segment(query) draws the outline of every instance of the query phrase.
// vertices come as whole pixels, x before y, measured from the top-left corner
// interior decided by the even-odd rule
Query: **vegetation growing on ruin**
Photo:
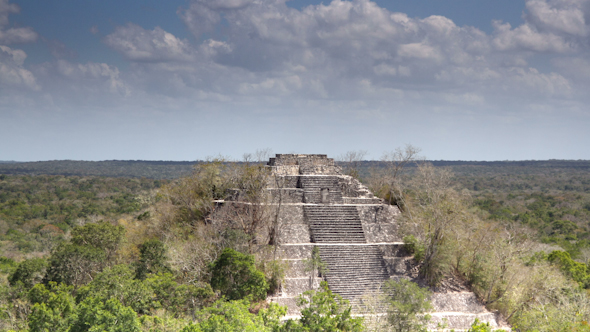
[[[259,162],[231,163],[220,160],[198,164],[189,176],[168,180],[90,176],[79,170],[76,176],[8,174],[0,177],[0,330],[57,331],[251,331],[362,331],[362,320],[350,316],[350,305],[325,288],[305,294],[300,301],[308,305],[301,320],[280,323],[286,309],[264,303],[265,296],[277,290],[286,268],[275,256],[276,210],[256,204],[239,208],[221,207],[214,202],[234,194],[251,203],[264,203],[270,199],[262,189],[273,178]],[[350,155],[348,173],[358,177],[378,195],[402,209],[406,247],[420,264],[420,276],[433,286],[440,286],[449,276],[463,280],[491,310],[497,310],[521,331],[571,331],[588,329],[590,276],[590,173],[585,162],[534,164],[451,164],[446,168],[415,162],[418,151],[412,148],[388,153],[378,167],[357,160],[358,155]],[[428,310],[427,302],[413,290],[408,298],[390,298],[392,305],[390,327],[424,316],[410,315]],[[310,270],[322,270],[321,261],[310,261]],[[410,319],[392,315],[407,309]],[[472,331],[485,331],[488,327],[475,323]],[[405,285],[390,285],[391,290]]]
[[[526,331],[569,331],[582,326],[590,319],[590,309],[588,305],[587,276],[589,269],[587,262],[575,260],[571,257],[582,258],[581,254],[587,246],[586,241],[578,239],[576,233],[582,233],[571,223],[554,221],[568,213],[576,213],[571,209],[561,213],[556,210],[567,206],[559,207],[545,203],[544,195],[532,191],[527,194],[536,198],[527,200],[527,209],[533,210],[519,212],[532,215],[528,222],[523,222],[519,215],[507,209],[490,208],[490,204],[475,195],[469,190],[458,185],[457,177],[447,168],[437,168],[428,163],[419,163],[411,174],[402,174],[402,179],[394,184],[402,187],[392,189],[390,184],[381,182],[382,176],[367,182],[382,185],[374,190],[386,198],[394,192],[402,193],[396,198],[403,210],[403,229],[408,249],[414,252],[420,267],[420,276],[433,287],[439,287],[444,280],[453,277],[464,281],[476,294],[489,309],[500,311],[514,326]],[[569,225],[568,229],[557,227],[564,232],[558,236],[553,227],[553,237],[547,238],[547,225]],[[486,195],[501,195],[492,188],[487,191]],[[578,223],[587,227],[588,219]],[[585,212],[576,214],[585,218]],[[541,224],[542,217],[547,217],[546,221]],[[578,199],[583,200],[583,195],[579,194]],[[519,204],[517,199],[512,204]]]

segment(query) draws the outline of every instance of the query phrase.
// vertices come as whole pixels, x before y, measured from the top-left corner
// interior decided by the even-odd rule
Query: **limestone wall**
[[[399,235],[396,217],[400,215],[400,211],[397,207],[388,205],[357,205],[357,209],[361,220],[366,239],[368,243],[386,243],[401,242]]]
[[[286,244],[309,243],[310,239],[309,226],[307,222],[304,218],[303,207],[302,205],[281,205],[279,216],[279,244]]]
[[[276,154],[275,158],[270,158],[268,165],[271,166],[283,166],[306,165],[304,166],[313,165],[317,165],[334,166],[334,160],[331,158],[327,158],[327,155],[323,154]]]
[[[268,189],[269,194],[271,198],[271,204],[279,204],[279,202],[283,204],[290,203],[303,203],[304,199],[304,192],[302,189],[293,187],[289,188],[280,189],[274,188]]]

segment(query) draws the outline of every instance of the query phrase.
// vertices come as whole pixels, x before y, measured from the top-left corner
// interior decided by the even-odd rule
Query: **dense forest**
[[[214,217],[219,211],[213,200],[225,198],[230,189],[240,188],[253,203],[262,201],[258,193],[270,175],[261,163],[215,161],[194,163],[126,161],[87,162],[67,161],[0,164],[0,331],[402,331],[423,331],[429,291],[410,284],[392,283],[384,287],[390,315],[384,325],[377,326],[351,315],[349,304],[325,287],[305,294],[299,299],[305,308],[300,319],[284,320],[285,308],[265,303],[264,298],[278,289],[286,266],[270,254],[273,240],[260,243],[261,234],[269,231],[269,221],[256,210],[225,211],[226,220]],[[520,331],[588,331],[590,274],[590,161],[466,162],[418,162],[402,150],[390,160],[341,163],[346,172],[361,179],[376,194],[402,209],[401,227],[407,247],[420,267],[420,277],[434,289],[448,277],[463,279],[489,309],[499,311]],[[476,322],[471,331],[486,331],[490,328]]]

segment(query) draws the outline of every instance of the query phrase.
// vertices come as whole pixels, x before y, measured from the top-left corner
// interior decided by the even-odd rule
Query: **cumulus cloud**
[[[561,36],[550,33],[539,33],[532,25],[525,24],[513,29],[509,23],[503,23],[495,20],[494,25],[495,31],[494,46],[501,51],[524,49],[539,52],[549,52],[564,53],[573,51],[577,47]]]
[[[588,36],[590,30],[590,26],[586,19],[590,13],[589,9],[590,1],[586,0],[528,0],[526,3],[527,13],[525,17],[528,23],[534,26],[541,31],[547,31],[552,33],[569,35],[573,36],[584,37]]]
[[[300,10],[288,7],[285,0],[192,0],[187,7],[178,10],[178,15],[195,39],[182,39],[159,27],[142,27],[133,23],[117,27],[102,40],[107,46],[123,55],[132,64],[122,73],[114,66],[102,63],[79,64],[62,60],[47,64],[31,72],[44,77],[43,82],[50,82],[49,74],[59,76],[63,85],[71,85],[70,91],[78,91],[88,85],[88,91],[99,89],[124,96],[135,93],[211,101],[231,101],[251,103],[275,102],[279,99],[287,103],[299,100],[362,100],[366,98],[380,98],[390,103],[421,99],[444,103],[475,105],[485,100],[495,102],[500,99],[569,98],[582,88],[572,82],[575,77],[567,73],[567,67],[554,60],[553,67],[534,68],[535,55],[542,54],[583,58],[587,51],[588,25],[586,21],[589,0],[527,0],[523,24],[516,26],[496,21],[491,35],[471,26],[459,26],[449,18],[436,15],[423,18],[413,18],[403,13],[389,11],[368,0],[334,0],[326,4],[310,5]]]
[[[38,36],[36,32],[31,28],[27,27],[21,28],[14,28],[4,29],[4,26],[8,24],[9,20],[8,18],[10,14],[19,13],[21,8],[18,5],[9,3],[8,0],[0,0],[0,44],[4,44],[4,45],[16,43],[25,43],[32,42],[36,40]]]
[[[6,88],[27,88],[33,90],[38,90],[39,86],[32,72],[24,68],[24,62],[27,56],[25,52],[21,50],[11,48],[5,45],[17,43],[25,43],[37,40],[37,34],[30,28],[13,28],[5,29],[4,27],[9,23],[8,16],[14,13],[18,13],[21,9],[15,4],[8,3],[8,0],[0,0],[0,85]]]
[[[34,76],[29,70],[23,68],[23,63],[27,56],[23,50],[13,49],[7,46],[0,45],[0,85],[7,87],[23,87],[35,90],[39,89]]]
[[[179,39],[157,26],[154,30],[146,30],[135,24],[130,23],[124,26],[117,27],[113,33],[106,36],[104,40],[107,45],[120,52],[127,58],[134,61],[187,61],[193,58],[193,52],[187,41]]]
[[[365,89],[357,90],[357,86],[401,89],[438,90],[461,87],[470,90],[492,90],[501,93],[508,86],[529,87],[535,95],[534,89],[546,89],[549,95],[569,91],[564,76],[552,73],[532,73],[526,60],[537,52],[572,53],[579,50],[580,41],[565,33],[583,36],[579,21],[576,29],[559,23],[559,19],[551,17],[554,7],[566,12],[565,2],[572,2],[580,11],[584,0],[528,0],[527,7],[530,11],[524,24],[514,28],[502,22],[495,22],[495,32],[489,35],[474,27],[458,26],[450,19],[436,15],[424,18],[411,18],[403,13],[391,12],[367,0],[333,1],[328,4],[312,5],[300,10],[287,7],[284,0],[268,1],[223,1],[195,0],[187,8],[179,10],[179,15],[194,36],[200,38],[205,32],[215,37],[203,41],[197,48],[200,58],[196,60],[194,73],[202,74],[202,66],[216,66],[221,77],[215,80],[222,86],[221,78],[232,71],[220,69],[241,68],[243,75],[237,77],[242,83],[237,85],[233,83],[237,76],[231,75],[232,82],[225,85],[229,93],[274,91],[275,87],[282,86],[280,94],[315,96],[306,87],[321,85],[322,96],[343,97],[359,96]],[[523,84],[524,77],[544,75],[542,81],[552,84]],[[281,84],[276,82],[297,75],[301,85]],[[574,8],[571,15],[557,11],[554,16],[578,15]],[[541,1],[547,10],[541,10]]]
[[[64,60],[58,60],[54,68],[56,73],[63,78],[67,80],[83,86],[106,88],[108,91],[125,95],[129,93],[129,90],[125,83],[120,79],[120,73],[118,68],[104,63],[99,63],[89,62],[85,64],[74,63]]]
[[[27,43],[36,41],[39,35],[31,28],[25,27],[27,28],[12,28],[5,30],[0,30],[0,43],[4,44]]]
[[[587,50],[588,44],[586,39],[590,31],[590,22],[586,22],[590,14],[590,0],[525,0],[527,10],[524,15],[525,23],[513,29],[510,25],[499,22],[494,22],[495,32],[494,44],[500,51],[521,49],[539,52],[571,53],[581,48]]]
[[[8,24],[8,16],[11,14],[20,12],[20,8],[18,5],[9,3],[8,0],[0,0],[0,26],[2,26]]]

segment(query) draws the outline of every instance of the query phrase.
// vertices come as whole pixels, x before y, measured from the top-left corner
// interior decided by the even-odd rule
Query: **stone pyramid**
[[[400,215],[399,209],[374,196],[366,187],[357,180],[344,174],[331,158],[318,154],[278,154],[267,163],[276,179],[269,184],[273,205],[280,205],[278,234],[279,254],[289,267],[280,291],[268,299],[288,307],[288,315],[294,317],[300,313],[295,301],[300,293],[318,287],[321,280],[326,280],[331,290],[349,300],[358,314],[362,314],[363,303],[368,298],[374,298],[382,283],[391,278],[412,278],[412,258],[404,252],[396,220]],[[494,313],[488,312],[472,293],[464,289],[456,289],[450,291],[433,293],[432,302],[434,309],[430,314],[432,318],[430,329],[435,331],[439,323],[447,324],[445,330],[466,331],[476,318],[493,326],[506,328]],[[309,259],[314,246],[318,247],[322,262],[328,266],[324,276],[312,276],[305,268],[305,261]],[[377,314],[385,312],[385,308],[377,306]]]

